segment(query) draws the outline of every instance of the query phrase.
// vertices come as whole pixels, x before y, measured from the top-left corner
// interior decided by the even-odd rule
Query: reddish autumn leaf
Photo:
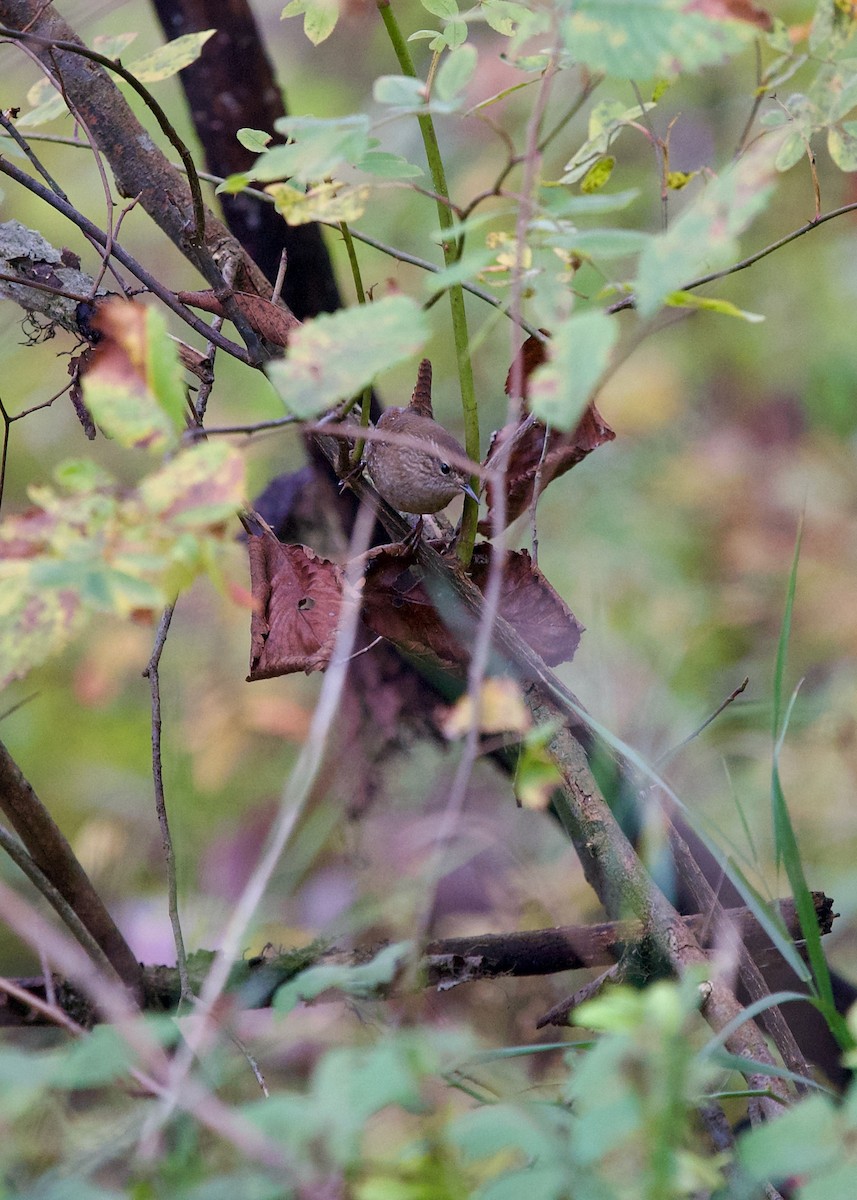
[[[155,309],[139,303],[112,297],[99,303],[90,323],[99,340],[79,359],[78,372],[86,408],[103,431],[122,445],[161,452],[175,447],[185,423],[186,390],[176,345],[169,336],[163,315]]]
[[[256,607],[251,619],[250,681],[301,671],[308,673],[327,667],[333,650],[342,597],[342,572],[338,565],[318,556],[308,547],[301,545],[285,545],[266,535],[250,537],[248,542],[252,592]]]
[[[285,347],[288,343],[289,335],[301,322],[286,308],[257,295],[243,292],[235,292],[232,297],[241,313],[258,335],[274,345]],[[229,317],[225,307],[212,291],[183,291],[176,294],[182,303],[223,318]]]
[[[505,383],[505,393],[512,398],[513,389],[520,394],[515,398],[527,398],[527,386],[529,378],[535,369],[547,360],[547,353],[545,343],[534,336],[530,336],[523,343],[518,353],[518,357],[508,371]],[[516,369],[516,364],[520,359],[521,365]],[[520,375],[520,379],[516,379],[516,373]]]
[[[505,464],[506,498],[505,525],[511,524],[531,503],[537,472],[539,476],[539,494],[556,478],[568,471],[600,445],[615,438],[615,434],[600,415],[594,405],[590,405],[584,412],[575,430],[565,433],[551,429],[545,450],[545,425],[524,413],[517,422],[493,433],[484,465],[488,470],[498,465],[501,451],[512,441]],[[511,397],[514,389],[526,401],[530,375],[547,360],[545,342],[531,335],[520,347],[518,359],[520,365],[517,379],[515,364],[508,370],[504,391]],[[489,481],[486,491],[488,514],[479,524],[479,532],[490,536],[492,532],[493,487]]]
[[[423,584],[410,573],[408,559],[391,552],[389,547],[381,547],[379,552],[371,552],[364,577],[363,606],[362,614],[365,624],[377,634],[386,638],[414,656],[430,660],[446,667],[458,666],[467,660],[465,653],[448,629]]]
[[[773,17],[768,11],[749,0],[689,0],[686,6],[686,11],[698,12],[708,17],[716,19],[732,19],[747,22],[766,32],[773,28]]]
[[[423,584],[416,579],[401,558],[384,551],[373,556],[365,575],[363,619],[374,632],[389,639],[410,654],[450,667],[461,667],[468,660],[470,639],[468,634],[464,648],[453,630],[462,632],[456,624],[451,630],[449,616],[438,610]],[[583,628],[525,551],[507,554],[499,612],[530,646],[552,666],[572,659]],[[470,572],[475,585],[483,590],[488,576],[491,548],[483,542],[475,550]],[[458,616],[463,622],[468,619],[462,612]]]
[[[532,560],[526,549],[506,554],[500,610],[502,616],[549,666],[554,666],[572,660],[584,628]],[[488,577],[493,549],[488,543],[480,543],[475,548],[470,570],[471,577],[480,590],[484,590]]]
[[[601,417],[594,405],[589,405],[576,428],[570,434],[547,428],[532,417],[523,417],[514,425],[509,425],[493,433],[485,465],[489,469],[497,463],[500,452],[509,439],[513,439],[506,463],[506,508],[505,521],[507,525],[517,518],[531,503],[537,475],[540,495],[550,482],[570,470],[601,445],[615,438],[615,433]],[[493,488],[490,481],[487,488],[488,514],[479,524],[479,531],[489,535],[492,531]]]

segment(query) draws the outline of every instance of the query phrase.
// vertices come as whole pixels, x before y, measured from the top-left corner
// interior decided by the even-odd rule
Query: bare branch
[[[4,744],[0,741],[0,806],[9,818],[36,865],[68,903],[103,951],[119,978],[139,996],[142,986],[141,967],[101,900],[66,839],[13,760]]]

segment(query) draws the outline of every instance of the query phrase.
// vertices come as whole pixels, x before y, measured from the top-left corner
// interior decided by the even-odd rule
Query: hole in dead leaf
[[[304,612],[309,611],[315,607],[315,600],[311,597],[304,597],[298,602],[297,606],[298,610]]]

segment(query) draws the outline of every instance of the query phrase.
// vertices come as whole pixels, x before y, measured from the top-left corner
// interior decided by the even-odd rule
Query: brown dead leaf
[[[274,345],[285,347],[288,343],[289,334],[301,324],[289,310],[257,295],[236,291],[232,297],[243,315],[257,334]],[[212,291],[182,291],[177,293],[177,297],[182,303],[220,317],[227,318],[227,313],[222,303]]]
[[[504,390],[511,399],[513,388],[520,393],[517,398],[527,399],[528,380],[533,371],[547,360],[547,350],[544,342],[533,336],[529,336],[523,343],[518,353],[518,357],[522,362],[520,370],[521,374],[519,386],[515,386],[516,362],[510,367],[506,378]]]
[[[383,548],[383,554],[374,554],[365,574],[363,620],[376,634],[385,637],[412,655],[433,661],[445,667],[459,667],[468,661],[468,651],[438,611],[423,584],[417,580],[401,559]],[[583,628],[525,551],[507,554],[499,612],[530,646],[552,666],[572,659]],[[475,585],[483,590],[488,575],[491,547],[482,542],[475,550],[470,572]]]
[[[500,605],[501,614],[526,642],[550,667],[572,660],[584,628],[543,574],[532,562],[528,551],[523,550],[506,554],[502,595]],[[480,543],[475,548],[470,570],[471,578],[482,591],[488,578],[492,548],[488,543]]]
[[[615,438],[615,434],[591,403],[585,411],[575,430],[567,434],[553,429],[548,432],[543,424],[525,416],[514,425],[508,425],[493,434],[484,466],[490,469],[497,461],[500,451],[509,438],[513,439],[506,466],[506,525],[510,524],[530,505],[540,463],[539,491],[540,495],[550,482],[570,470],[601,445]],[[490,482],[487,489],[488,515],[479,522],[479,532],[489,535],[493,530],[491,511],[494,503],[492,486]]]
[[[320,557],[304,545],[285,545],[266,535],[250,537],[248,543],[253,597],[259,608],[251,616],[251,649],[249,682],[300,671],[308,673],[328,666],[333,649],[342,596],[342,572],[338,565]]]
[[[600,415],[593,404],[584,411],[576,429],[569,433],[551,430],[545,450],[546,426],[523,413],[516,423],[505,426],[492,434],[488,452],[483,465],[489,469],[496,466],[502,449],[513,439],[506,463],[506,526],[514,520],[531,504],[536,477],[540,464],[539,495],[556,478],[568,471],[600,445],[615,438],[615,434]],[[510,367],[505,383],[505,393],[511,397],[514,389],[525,402],[528,394],[528,381],[533,371],[547,360],[546,343],[531,335],[522,343],[516,362],[520,361],[520,379],[516,380],[515,363]],[[493,487],[489,481],[487,488],[488,514],[479,523],[479,532],[490,536],[492,530]]]
[[[424,585],[415,578],[403,556],[391,553],[388,547],[380,547],[380,552],[371,552],[364,578],[363,605],[362,616],[365,624],[377,634],[384,637],[414,656],[435,662],[445,667],[456,667],[466,661],[466,654],[441,618]]]

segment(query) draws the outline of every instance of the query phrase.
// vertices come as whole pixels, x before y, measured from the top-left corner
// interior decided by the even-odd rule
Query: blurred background
[[[539,505],[539,565],[587,629],[575,660],[559,672],[600,721],[653,762],[691,733],[745,678],[747,691],[670,763],[668,779],[689,809],[706,817],[771,896],[788,892],[773,863],[770,814],[771,698],[776,649],[799,522],[804,524],[786,689],[803,680],[782,759],[782,775],[811,885],[833,896],[841,918],[826,945],[833,963],[854,979],[857,919],[857,478],[855,448],[857,374],[855,213],[837,218],[707,291],[766,318],[756,325],[707,312],[688,317],[646,339],[614,375],[596,403],[618,436],[549,488]],[[180,601],[161,667],[166,793],[180,873],[181,909],[189,947],[212,945],[254,862],[312,714],[320,679],[300,676],[246,684],[249,612],[203,581]],[[154,627],[104,620],[3,696],[2,738],[69,837],[142,961],[174,961],[150,772],[149,688],[141,673],[151,651]],[[455,768],[457,750],[414,743],[390,764],[369,810],[351,819],[347,779],[331,770],[320,782],[301,838],[270,889],[248,950],[331,937],[407,936],[421,904],[419,873]],[[595,919],[599,909],[560,830],[546,814],[516,810],[507,779],[481,763],[471,785],[458,856],[441,886],[435,915],[437,934],[530,928]],[[255,5],[292,114],[330,116],[371,108],[371,82],[397,67],[373,6],[352,2],[331,39],[314,49],[296,21],[279,21],[280,4]],[[752,47],[729,66],[675,82],[651,116],[661,136],[671,121],[671,169],[689,172],[728,164],[750,113],[757,68]],[[91,453],[130,484],[141,467],[136,458],[100,439],[91,448],[65,397],[11,427],[4,513],[26,506],[28,486],[48,481],[57,462]],[[483,1033],[531,1039],[534,1018],[568,990],[568,979],[487,982],[424,1002],[448,1018],[460,1010]],[[5,302],[0,327],[0,394],[10,414],[40,403],[64,387],[71,342],[63,335],[28,346],[18,309]],[[492,184],[508,151],[488,122],[475,116],[437,121],[452,195],[460,204]],[[483,440],[506,420],[504,380],[518,338],[491,308],[468,299]],[[357,227],[400,250],[440,260],[424,233],[434,223],[433,200],[391,185]],[[609,223],[656,231],[662,218],[655,157],[643,135],[627,129],[618,140],[611,189],[638,188],[638,199]],[[263,376],[222,360],[208,413],[211,424],[248,422],[282,414],[282,406]],[[770,207],[741,240],[748,254],[804,224],[815,212],[811,176],[805,160],[781,179]],[[83,39],[136,29],[135,55],[160,45],[161,35],[146,4],[82,1],[61,8]],[[103,224],[104,199],[88,152],[41,143],[38,151],[78,206]],[[121,239],[150,270],[175,289],[199,283],[141,211],[130,213]],[[462,431],[447,306],[432,308],[436,416],[456,432]],[[300,437],[285,429],[245,441],[252,493],[304,460]],[[96,265],[76,230],[7,183],[1,210]],[[382,293],[391,285],[422,296],[420,271],[360,246],[364,284]],[[18,50],[0,45],[0,106],[22,106],[38,71]],[[822,212],[856,200],[853,178],[837,170],[818,147]],[[586,135],[587,107],[545,154],[544,176],[555,180]],[[470,86],[474,102],[518,82],[519,74],[487,52]],[[486,111],[519,142],[531,100],[525,88]],[[422,163],[417,126],[408,119],[390,126],[384,146]],[[156,92],[191,147],[196,145],[176,80]],[[380,379],[383,402],[400,403],[413,386],[413,364]],[[25,974],[34,967],[26,949],[1,937],[4,974]],[[326,231],[346,304],[355,297],[340,236]],[[594,297],[607,280],[585,266],[573,286]],[[399,6],[406,32],[426,23],[426,13],[410,1]],[[609,82],[595,96],[635,103],[631,85]],[[810,18],[809,4],[779,4],[778,15],[793,23]],[[244,552],[237,544],[226,575],[246,587]],[[675,215],[703,184],[698,176],[668,201]],[[511,546],[530,544],[524,517],[511,531]],[[550,101],[555,120],[572,98],[558,90]],[[472,37],[487,48],[500,39],[482,25]],[[636,317],[619,317],[623,337],[633,336]],[[420,70],[429,57],[422,41],[412,47]],[[44,128],[69,137],[68,118]]]

